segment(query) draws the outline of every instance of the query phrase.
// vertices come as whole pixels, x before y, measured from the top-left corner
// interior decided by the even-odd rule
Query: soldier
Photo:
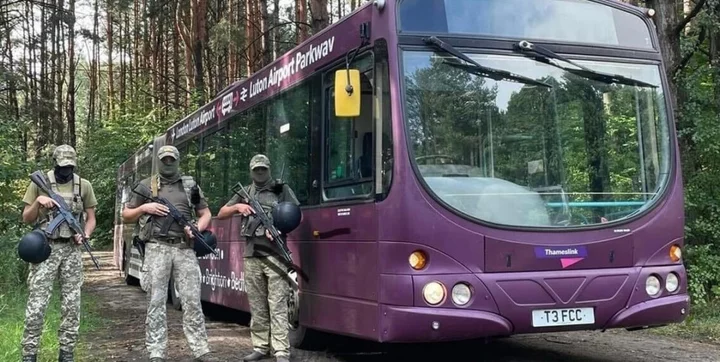
[[[58,275],[61,291],[61,311],[62,319],[58,333],[60,346],[59,355],[59,362],[72,362],[75,347],[78,337],[80,317],[81,287],[83,283],[82,236],[72,232],[67,223],[63,223],[51,234],[47,236],[51,250],[49,257],[41,263],[31,264],[28,279],[29,292],[22,344],[23,362],[35,362],[43,327],[44,316],[52,290],[56,274]],[[73,214],[83,226],[86,237],[90,238],[96,226],[95,209],[97,202],[91,183],[74,173],[76,162],[76,151],[70,145],[61,145],[54,150],[53,155],[55,166],[53,170],[47,172],[47,178],[53,191],[65,199]],[[24,222],[29,224],[39,222],[39,228],[44,232],[53,218],[52,209],[59,205],[31,182],[26,191],[23,201],[25,205],[22,216]],[[83,224],[83,213],[87,215]]]
[[[200,267],[193,248],[194,238],[189,227],[182,228],[173,221],[166,235],[160,235],[161,228],[167,217],[171,218],[167,207],[158,203],[153,203],[134,192],[121,215],[126,222],[134,222],[141,218],[142,229],[140,233],[146,241],[145,256],[143,268],[148,275],[148,305],[146,321],[146,346],[150,355],[150,362],[165,362],[167,341],[166,305],[168,285],[171,271],[180,296],[183,313],[183,330],[190,348],[195,356],[195,361],[218,361],[211,354],[208,343],[200,297]],[[193,210],[199,217],[196,226],[201,233],[207,228],[212,216],[201,190],[199,203],[193,205],[190,200],[190,189],[196,184],[191,176],[182,176],[179,169],[179,152],[175,146],[165,145],[158,150],[158,156],[160,160],[159,175],[141,180],[142,184],[168,200],[188,219],[194,219]]]
[[[272,250],[270,233],[250,215],[255,212],[240,196],[234,195],[218,213],[218,219],[230,218],[235,212],[244,215],[240,234],[247,239],[244,254],[244,269],[247,291],[251,309],[251,338],[253,346],[253,352],[244,358],[244,361],[257,361],[268,356],[272,347],[277,362],[289,362],[288,314],[287,303],[289,289],[288,276],[279,272],[286,269],[277,255]],[[288,201],[300,205],[292,189],[281,181],[271,179],[270,160],[264,155],[258,154],[251,158],[250,165],[252,183],[249,187],[248,194],[256,198],[268,216],[272,218],[271,209],[280,202]]]

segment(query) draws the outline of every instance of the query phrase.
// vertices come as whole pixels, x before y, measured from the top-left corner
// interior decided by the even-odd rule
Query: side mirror
[[[342,69],[335,72],[335,85],[334,89],[335,115],[337,117],[356,117],[360,115],[361,98],[360,85],[360,74],[358,69]]]

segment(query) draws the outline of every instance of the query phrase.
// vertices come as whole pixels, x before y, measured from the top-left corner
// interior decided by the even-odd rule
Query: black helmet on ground
[[[18,254],[21,259],[27,262],[35,264],[41,263],[48,259],[51,253],[51,249],[44,232],[40,230],[33,230],[22,237],[18,245]]]
[[[302,216],[302,212],[298,206],[291,202],[279,202],[272,210],[273,225],[282,233],[287,234],[291,232],[299,226]]]
[[[206,255],[212,253],[203,243],[199,241],[195,241],[193,244],[193,248],[195,252],[197,257],[201,257]],[[209,230],[205,230],[201,232],[204,238],[206,243],[214,250],[217,246],[217,240],[214,234]]]

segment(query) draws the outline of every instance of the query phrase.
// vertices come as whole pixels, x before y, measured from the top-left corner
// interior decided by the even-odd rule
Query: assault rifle
[[[205,248],[219,258],[218,252],[208,244],[204,235],[198,230],[196,226],[189,221],[185,217],[173,204],[163,197],[158,197],[146,196],[151,194],[150,190],[144,185],[138,182],[132,190],[135,193],[141,196],[146,200],[164,205],[168,208],[171,218],[167,218],[165,223],[161,229],[161,233],[158,235],[167,235],[167,232],[173,220],[179,224],[183,229],[186,225],[190,228],[195,240],[200,242]],[[136,190],[138,187],[142,187],[144,192],[142,194]],[[191,199],[197,199],[199,202],[199,195],[197,196],[192,196]]]
[[[72,213],[70,208],[62,197],[51,190],[46,181],[44,174],[40,171],[34,171],[30,177],[32,182],[43,192],[56,202],[59,207],[52,220],[49,224],[45,232],[49,235],[53,233],[55,229],[66,222],[73,233],[81,235],[83,245],[90,256],[97,270],[100,269],[98,261],[92,254],[88,240],[80,223]]]
[[[279,250],[273,250],[278,251],[284,263],[289,269],[297,272],[303,279],[307,281],[309,280],[305,272],[300,267],[293,263],[289,250],[287,247],[285,237],[281,235],[257,200],[248,193],[239,181],[232,189],[233,193],[248,201],[249,204],[255,212],[255,215],[272,237]]]

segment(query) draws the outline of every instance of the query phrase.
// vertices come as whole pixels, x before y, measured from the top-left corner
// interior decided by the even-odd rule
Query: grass
[[[19,361],[21,357],[21,341],[24,327],[25,309],[27,298],[27,291],[24,286],[6,286],[1,286],[0,303],[0,361]],[[45,315],[43,334],[42,334],[38,356],[38,362],[44,362],[57,361],[58,357],[59,345],[57,331],[61,320],[59,297],[59,289],[56,285]],[[101,323],[100,318],[96,312],[96,301],[84,292],[82,296],[80,335],[81,342],[84,336]],[[75,361],[83,361],[86,350],[82,342],[76,346]]]
[[[666,326],[652,330],[654,333],[673,336],[702,342],[720,344],[720,300],[703,306],[692,306],[688,317],[683,323]]]

